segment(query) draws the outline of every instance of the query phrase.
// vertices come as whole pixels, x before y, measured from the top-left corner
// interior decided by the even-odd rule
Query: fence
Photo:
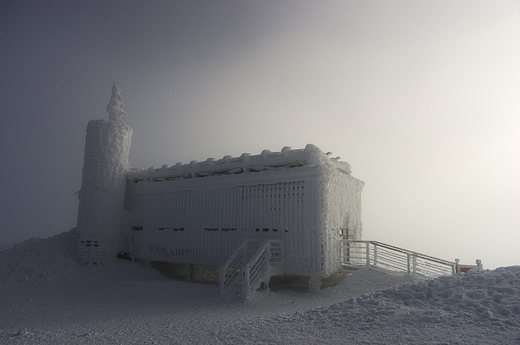
[[[409,275],[416,275],[430,277],[453,274],[457,272],[457,263],[448,261],[411,251],[376,241],[356,241],[342,240],[341,255],[342,264],[348,267],[350,266],[355,267],[363,266],[368,268],[372,268],[405,273]]]
[[[0,243],[0,250],[12,248],[16,245],[13,243]]]

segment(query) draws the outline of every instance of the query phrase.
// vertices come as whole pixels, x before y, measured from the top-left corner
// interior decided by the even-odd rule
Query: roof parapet
[[[136,183],[143,180],[156,181],[183,179],[211,176],[236,174],[263,171],[277,169],[319,165],[321,164],[332,167],[347,175],[351,175],[351,167],[349,163],[340,161],[340,157],[331,158],[329,153],[325,153],[315,145],[309,144],[303,149],[292,149],[288,146],[283,147],[280,152],[272,152],[269,150],[264,150],[258,155],[251,155],[248,153],[244,153],[239,157],[234,157],[227,155],[221,159],[209,158],[202,162],[192,161],[188,164],[176,163],[174,166],[164,165],[161,168],[153,167],[146,169],[132,168],[127,171],[127,179]]]

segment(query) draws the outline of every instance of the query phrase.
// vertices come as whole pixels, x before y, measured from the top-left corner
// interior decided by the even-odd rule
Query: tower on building
[[[78,211],[76,252],[78,261],[86,265],[104,265],[116,259],[118,247],[118,240],[123,222],[123,208],[126,182],[125,175],[129,165],[128,160],[132,134],[132,129],[122,121],[122,116],[126,115],[119,87],[115,83],[112,88],[111,99],[106,109],[109,114],[109,119],[91,120],[88,124],[86,137],[81,188],[79,194],[79,207]]]

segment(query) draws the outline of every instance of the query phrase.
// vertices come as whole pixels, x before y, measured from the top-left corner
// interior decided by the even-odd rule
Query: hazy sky
[[[284,145],[302,149],[309,142],[352,164],[354,176],[366,182],[363,194],[364,237],[451,260],[457,257],[467,264],[480,257],[487,268],[520,263],[520,22],[520,0],[444,0],[232,1],[103,1],[38,1],[4,0],[0,4],[0,242],[17,242],[32,236],[48,237],[75,227],[78,202],[75,194],[80,188],[86,125],[89,120],[109,117],[105,111],[113,82],[118,82],[134,134],[130,157],[131,166],[145,167],[249,153],[258,155],[264,148],[279,152]]]

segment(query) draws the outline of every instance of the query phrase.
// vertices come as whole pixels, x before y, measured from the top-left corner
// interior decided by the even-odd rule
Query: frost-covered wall
[[[196,264],[221,265],[245,239],[281,239],[284,244],[283,273],[321,277],[329,275],[339,269],[339,242],[341,231],[347,231],[357,238],[361,238],[360,197],[363,182],[351,177],[349,164],[332,158],[313,145],[307,145],[306,149],[293,150],[287,146],[280,152],[265,151],[255,157],[247,154],[234,158],[227,156],[220,160],[209,159],[200,163],[194,161],[189,164],[128,171],[125,207],[132,212],[132,245],[133,255],[142,259]]]
[[[76,247],[77,259],[84,264],[103,264],[115,260],[117,255],[119,234],[122,230],[123,208],[126,185],[126,173],[128,169],[128,158],[132,133],[132,129],[120,120],[122,112],[122,102],[120,102],[119,90],[115,84],[110,105],[119,99],[119,105],[108,108],[111,120],[93,120],[88,123],[85,147],[83,172],[81,189],[79,193],[79,205],[77,227],[78,237]]]
[[[338,235],[341,239],[358,240],[362,240],[361,193],[365,183],[349,175],[345,175],[330,167],[324,167],[325,175],[323,192],[324,206],[323,214],[325,218],[324,221],[324,237],[323,246],[324,250],[327,254],[324,259],[324,270],[328,272],[333,271],[337,266],[337,259],[340,255],[340,250],[341,244],[338,240]]]

